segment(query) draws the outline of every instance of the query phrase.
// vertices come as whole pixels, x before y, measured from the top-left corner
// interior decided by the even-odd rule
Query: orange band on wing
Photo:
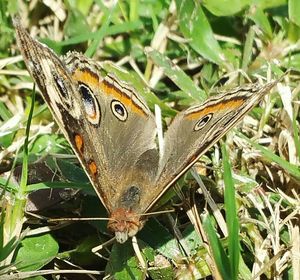
[[[138,114],[143,116],[147,116],[147,114],[139,105],[134,102],[132,98],[131,98],[125,93],[120,90],[113,85],[108,83],[108,82],[104,80],[99,83],[100,90],[101,89],[105,94],[110,95],[111,95],[123,104],[127,106],[134,112]]]
[[[92,88],[100,88],[100,90],[104,93],[108,95],[111,95],[123,104],[127,106],[134,112],[138,114],[143,116],[147,116],[147,113],[137,104],[133,100],[133,99],[121,90],[117,88],[112,84],[104,80],[100,81],[98,75],[92,72],[87,69],[76,69],[72,77],[76,80],[80,82],[82,82],[86,84]]]
[[[72,76],[74,79],[80,82],[82,82],[86,84],[92,88],[97,88],[99,84],[99,79],[98,75],[86,69],[80,70],[82,69],[76,69]]]
[[[202,110],[193,112],[187,115],[186,118],[187,119],[191,120],[198,119],[211,113],[215,113],[216,111],[225,110],[233,110],[243,105],[244,104],[244,100],[240,98],[238,99],[230,100],[211,105],[203,108]]]

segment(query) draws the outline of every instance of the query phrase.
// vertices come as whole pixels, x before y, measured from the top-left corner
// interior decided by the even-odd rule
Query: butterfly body
[[[247,86],[209,99],[202,104],[191,107],[177,115],[165,133],[164,148],[163,152],[159,151],[156,141],[156,125],[154,116],[141,96],[129,82],[119,80],[114,74],[105,72],[95,61],[75,52],[68,53],[65,57],[60,58],[51,50],[32,38],[21,25],[19,20],[15,18],[14,23],[16,30],[18,44],[28,69],[38,86],[54,117],[65,135],[86,172],[100,199],[107,210],[110,218],[108,228],[115,233],[117,240],[122,243],[135,234],[142,228],[145,221],[142,215],[151,209],[163,193],[184,173],[197,161],[199,157],[217,141],[234,125],[273,87],[276,81],[263,86]]]

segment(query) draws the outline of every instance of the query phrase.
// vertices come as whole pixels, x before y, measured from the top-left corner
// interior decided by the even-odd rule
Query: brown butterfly
[[[61,128],[86,172],[99,197],[109,214],[108,229],[114,232],[118,242],[123,243],[130,237],[134,236],[143,226],[146,217],[141,214],[148,212],[171,185],[190,168],[204,153],[249,112],[278,81],[272,82],[262,86],[254,84],[244,86],[218,96],[211,97],[202,104],[191,107],[177,115],[166,132],[164,138],[164,151],[160,154],[156,141],[156,125],[154,117],[144,100],[134,88],[124,81],[120,80],[112,74],[102,74],[101,67],[92,60],[76,52],[68,53],[66,57],[60,58],[50,49],[32,38],[22,26],[19,19],[15,18],[14,23],[18,45],[24,58],[26,65],[34,80],[38,85],[54,117]]]

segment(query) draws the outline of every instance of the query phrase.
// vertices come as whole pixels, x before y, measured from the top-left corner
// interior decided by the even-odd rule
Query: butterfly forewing
[[[258,84],[243,86],[221,95],[214,96],[207,100],[202,104],[191,107],[177,115],[169,127],[165,135],[165,151],[160,162],[156,185],[161,195],[183,174],[213,145],[231,128],[240,121],[242,117],[254,107],[262,98],[278,81],[274,81],[262,86]],[[160,196],[153,196],[148,208],[151,208]]]
[[[99,155],[97,163],[106,160],[106,166],[98,172],[106,173],[107,178],[100,183],[107,185],[107,182],[111,184],[108,191],[112,194],[108,196],[112,204],[112,211],[127,203],[130,198],[129,194],[133,192],[136,201],[154,181],[158,165],[158,154],[156,149],[155,138],[156,132],[154,118],[148,107],[142,98],[137,94],[135,90],[126,83],[119,80],[111,74],[100,76],[101,69],[91,60],[78,53],[71,53],[65,59],[70,70],[73,78],[79,85],[79,87],[88,88],[91,93],[96,99],[95,101],[99,107],[101,117],[98,123],[93,125],[87,123],[86,133],[83,133],[86,144],[90,146],[101,147],[101,151],[96,151]],[[133,204],[129,208],[134,209],[140,206],[132,200]]]
[[[111,75],[101,76],[101,70],[98,65],[91,60],[78,53],[70,53],[62,60],[47,47],[32,39],[20,24],[18,20],[15,21],[18,44],[21,50],[27,67],[42,93],[54,116],[74,150],[89,176],[100,198],[110,213],[122,206],[139,209],[139,197],[154,181],[158,166],[158,155],[154,139],[156,134],[154,118],[144,101],[134,90]]]

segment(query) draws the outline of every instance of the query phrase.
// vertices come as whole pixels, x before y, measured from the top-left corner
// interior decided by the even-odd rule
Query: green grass
[[[38,1],[31,8],[27,1],[17,7],[17,1],[2,0],[0,4],[0,196],[1,202],[0,231],[0,278],[9,279],[35,277],[34,279],[49,279],[50,275],[69,275],[71,269],[101,279],[106,275],[113,275],[115,279],[197,279],[219,277],[226,279],[251,279],[254,275],[267,279],[278,277],[289,279],[300,274],[299,249],[299,221],[300,203],[298,194],[300,186],[299,93],[298,89],[300,65],[299,47],[300,31],[298,0],[248,1],[234,0],[229,6],[228,1],[174,1],[119,1],[116,5],[108,6],[101,1],[70,1],[55,11]],[[19,11],[27,28],[34,31],[34,35],[60,55],[70,50],[78,50],[99,61],[111,60],[103,64],[105,71],[112,72],[122,80],[130,81],[146,100],[152,111],[156,103],[161,107],[164,124],[169,123],[176,113],[194,104],[201,102],[216,92],[244,84],[247,80],[265,82],[290,69],[289,73],[281,82],[292,89],[292,120],[286,112],[286,106],[275,88],[265,102],[256,108],[218,144],[209,150],[194,169],[205,183],[201,190],[189,172],[177,182],[177,188],[171,188],[159,202],[163,209],[175,209],[174,213],[162,214],[149,219],[137,237],[139,248],[147,268],[143,269],[132,244],[108,244],[96,256],[91,249],[105,242],[112,236],[106,231],[106,221],[51,223],[46,218],[78,217],[107,217],[106,213],[78,162],[38,93],[32,98],[32,82],[21,59],[8,60],[20,54],[15,42],[11,18],[15,11]],[[41,205],[33,212],[31,203],[34,199]],[[38,193],[38,198],[26,195],[41,190],[47,193]],[[54,203],[46,206],[47,197],[53,197]],[[123,73],[115,64],[129,70]],[[79,279],[74,273],[69,279]]]

